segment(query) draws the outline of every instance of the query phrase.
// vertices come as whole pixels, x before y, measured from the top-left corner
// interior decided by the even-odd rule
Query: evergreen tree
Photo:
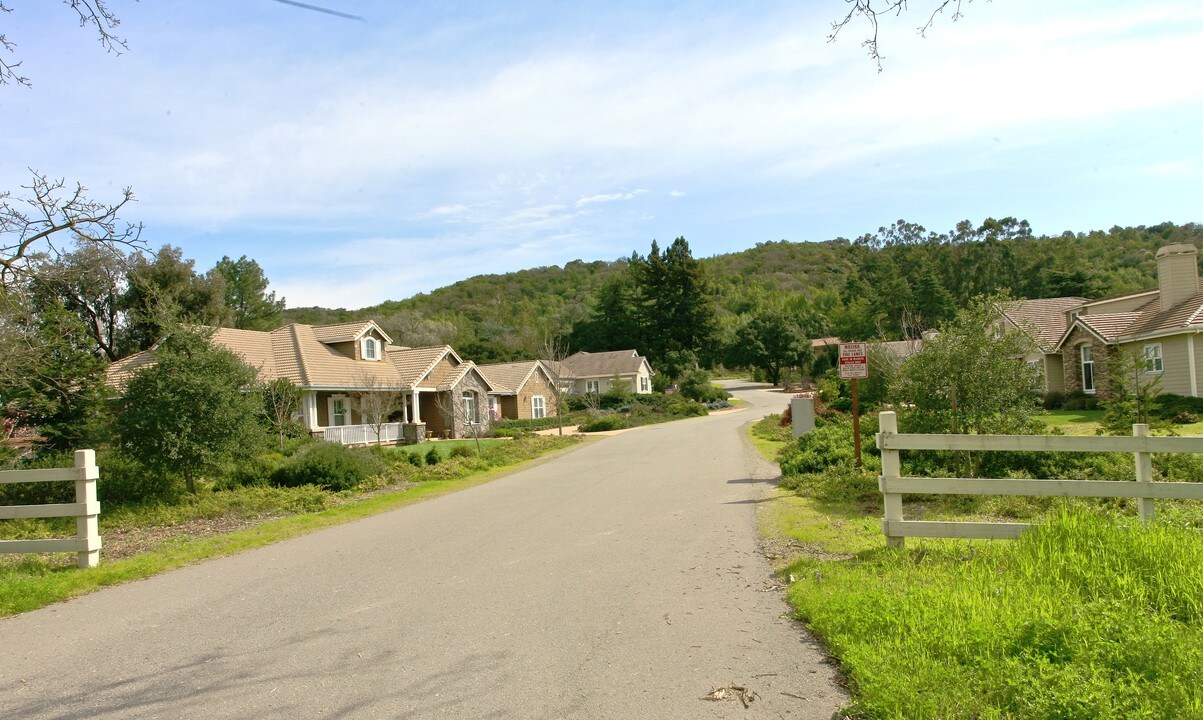
[[[176,323],[194,324],[214,327],[225,325],[227,313],[224,303],[224,278],[218,274],[212,274],[208,277],[198,275],[194,270],[194,261],[184,259],[179,248],[168,245],[162,247],[151,260],[141,256],[136,257],[129,275],[129,286],[123,298],[123,306],[127,313],[126,341],[123,346],[126,353],[147,349],[164,337],[166,328]]]
[[[270,330],[278,326],[280,314],[286,304],[283,298],[277,300],[275,292],[267,292],[269,283],[257,262],[243,255],[236,262],[224,255],[209,274],[219,274],[224,280],[224,303],[234,328],[253,330]]]
[[[634,255],[631,262],[637,291],[636,298],[637,318],[644,350],[653,363],[672,352],[691,352],[696,355],[712,343],[716,330],[714,301],[703,267],[692,255],[687,242],[683,237],[677,237],[664,253],[660,253],[657,242],[653,241],[649,255],[645,258]]]

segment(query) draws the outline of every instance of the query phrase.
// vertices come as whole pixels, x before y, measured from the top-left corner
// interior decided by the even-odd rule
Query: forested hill
[[[744,251],[701,260],[715,292],[720,329],[737,324],[738,318],[766,308],[781,309],[804,316],[807,332],[857,337],[897,334],[922,326],[936,326],[955,307],[974,295],[1005,290],[1015,297],[1102,296],[1149,287],[1156,283],[1154,255],[1159,246],[1180,241],[1203,246],[1203,226],[1164,224],[1035,237],[1025,221],[1007,218],[974,225],[966,221],[942,234],[902,221],[854,240],[838,239],[818,243],[766,242]],[[602,286],[620,280],[628,261],[577,261],[566,264],[504,274],[477,276],[431,292],[354,311],[295,307],[284,312],[285,322],[327,323],[368,317],[375,319],[400,343],[414,345],[449,343],[480,363],[534,355],[546,334],[568,335],[574,326],[591,317]]]

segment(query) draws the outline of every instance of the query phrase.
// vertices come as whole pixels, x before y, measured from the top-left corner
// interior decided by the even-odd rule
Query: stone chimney
[[[1156,253],[1160,310],[1164,312],[1199,292],[1197,253],[1196,246],[1189,244],[1174,244],[1161,247]]]

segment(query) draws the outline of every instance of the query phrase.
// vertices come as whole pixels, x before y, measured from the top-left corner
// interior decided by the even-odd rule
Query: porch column
[[[402,417],[401,422],[404,424],[409,422],[409,413],[408,409],[410,403],[403,398],[402,407],[401,409],[402,413]],[[412,391],[409,395],[409,400],[412,401]]]
[[[418,388],[414,388],[413,393],[413,410],[414,410],[412,422],[416,424],[421,424],[420,409],[420,391]]]
[[[312,431],[319,429],[317,402],[317,391],[308,391],[303,394],[302,403],[303,423],[307,430]]]
[[[1195,348],[1195,344],[1200,334],[1196,333],[1187,337],[1188,365],[1190,380],[1190,393],[1191,397],[1199,397]]]

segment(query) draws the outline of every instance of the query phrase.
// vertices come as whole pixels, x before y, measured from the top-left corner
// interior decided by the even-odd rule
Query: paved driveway
[[[754,507],[772,472],[741,440],[740,426],[786,404],[784,396],[741,385],[751,410],[651,427],[599,440],[556,459],[486,485],[296,539],[111,589],[0,622],[0,718],[650,718],[828,718],[843,699],[831,670],[805,631],[781,616],[787,609],[757,548]],[[736,699],[712,702],[701,697],[731,684],[757,693],[748,709]]]

